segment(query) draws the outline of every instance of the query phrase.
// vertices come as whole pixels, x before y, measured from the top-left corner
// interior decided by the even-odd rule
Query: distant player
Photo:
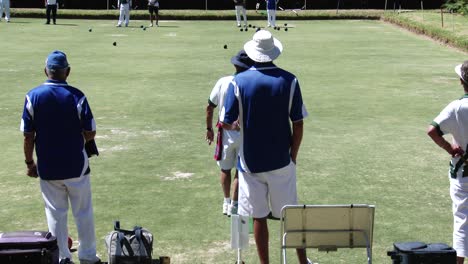
[[[246,7],[246,1],[244,0],[233,0],[235,4],[236,19],[237,23],[237,27],[241,27],[241,15],[243,16],[244,24],[245,27],[247,27]]]
[[[56,0],[45,0],[46,12],[46,16],[47,20],[45,24],[50,24],[51,18],[51,13],[52,15],[52,19],[54,26],[56,23],[56,18],[58,6],[58,1]]]
[[[266,26],[271,27],[276,27],[276,12],[278,0],[265,0],[267,5],[267,9],[268,25]]]
[[[159,0],[148,0],[148,9],[149,11],[151,24],[148,26],[153,27],[153,22],[155,19],[155,25],[158,26],[159,14]]]
[[[117,27],[121,27],[121,26],[125,19],[125,27],[128,27],[129,22],[130,10],[131,4],[131,0],[118,0],[118,6],[120,11],[119,20],[117,26]]]
[[[10,0],[0,0],[0,22],[3,15],[4,12],[5,14],[5,20],[6,22],[10,22]]]

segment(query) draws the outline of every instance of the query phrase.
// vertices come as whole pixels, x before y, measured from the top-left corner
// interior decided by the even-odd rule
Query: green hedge
[[[442,28],[439,26],[435,26],[427,24],[412,20],[407,17],[402,16],[396,13],[387,13],[382,16],[382,20],[383,20],[407,29],[416,33],[425,35],[431,38],[446,44],[453,46],[462,50],[468,52],[468,38],[465,36],[458,36],[454,34],[450,31]]]
[[[379,19],[384,12],[381,10],[340,10],[337,14],[336,10],[302,10],[295,13],[292,11],[280,11],[276,13],[278,18],[291,20],[332,19]],[[224,20],[235,19],[235,14],[233,10],[160,10],[161,19],[168,20]],[[58,14],[61,18],[80,19],[118,19],[119,11],[114,9],[110,10],[81,10],[59,9]],[[45,17],[45,9],[11,9],[11,17],[27,17],[38,18]],[[266,13],[265,9],[257,12],[253,10],[248,10],[247,15],[249,20],[261,20],[265,19]],[[131,15],[132,19],[148,19],[148,10],[141,10],[132,10]]]

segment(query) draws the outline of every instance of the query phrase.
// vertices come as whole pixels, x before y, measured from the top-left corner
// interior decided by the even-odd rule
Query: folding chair
[[[281,215],[281,253],[282,263],[287,263],[286,252],[286,248],[318,248],[319,251],[335,251],[339,248],[367,248],[367,260],[368,264],[372,264],[372,253],[373,231],[375,206],[363,204],[348,204],[346,205],[287,205],[282,208]]]

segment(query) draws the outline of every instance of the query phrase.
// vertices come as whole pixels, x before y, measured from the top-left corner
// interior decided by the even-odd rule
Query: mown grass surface
[[[19,127],[25,92],[44,81],[43,67],[46,55],[54,49],[61,49],[68,54],[72,69],[69,83],[81,89],[86,93],[96,118],[98,129],[97,143],[102,155],[91,159],[93,191],[99,254],[105,259],[106,255],[103,238],[112,228],[114,220],[119,219],[124,227],[140,224],[155,233],[155,255],[170,255],[173,263],[234,263],[236,254],[229,246],[229,220],[219,214],[222,198],[217,167],[212,159],[213,148],[205,143],[204,111],[210,91],[218,78],[235,71],[228,61],[253,34],[253,30],[240,32],[233,21],[161,21],[161,27],[142,29],[148,20],[132,20],[129,28],[115,28],[116,20],[71,20],[59,18],[58,25],[43,25],[43,19],[14,18],[10,24],[0,23],[0,32],[0,49],[6,51],[2,58],[0,96],[0,144],[2,148],[0,194],[0,231],[47,229],[37,179],[26,178],[21,136]],[[380,21],[357,20],[295,21],[280,19],[278,23],[288,23],[293,29],[272,32],[284,44],[284,51],[276,64],[298,75],[309,116],[305,121],[305,133],[298,160],[298,189],[301,204],[367,203],[376,205],[373,263],[388,263],[387,250],[391,250],[393,242],[414,240],[451,243],[452,224],[447,174],[449,157],[425,135],[426,127],[445,105],[463,94],[453,69],[455,65],[466,59],[466,54]],[[361,249],[324,253],[309,249],[309,254],[320,263],[365,263],[365,251]],[[279,263],[279,222],[271,222],[270,229],[272,263]],[[246,263],[258,263],[254,244],[244,254]],[[265,26],[265,20],[251,21],[257,26]],[[71,234],[76,240],[76,232],[70,219]]]

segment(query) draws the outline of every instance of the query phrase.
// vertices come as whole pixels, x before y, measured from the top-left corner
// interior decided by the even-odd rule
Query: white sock
[[[238,201],[236,201],[232,200],[231,203],[232,206],[238,206]]]
[[[224,198],[224,203],[226,204],[230,204],[231,203],[231,199],[229,198]]]

